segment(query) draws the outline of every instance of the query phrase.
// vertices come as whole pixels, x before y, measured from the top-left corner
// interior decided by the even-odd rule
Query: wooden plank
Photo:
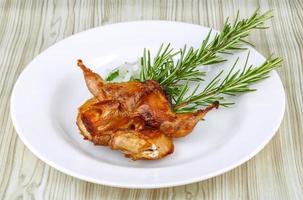
[[[240,0],[212,1],[200,1],[196,0],[188,1],[159,0],[155,1],[59,1],[36,1],[32,0],[18,1],[0,0],[0,7],[0,123],[0,199],[43,199],[180,199],[303,199],[303,95],[303,73],[302,69],[303,61],[303,2],[298,0],[285,1],[281,0],[244,1]],[[277,134],[271,141],[257,156],[239,167],[224,174],[205,181],[184,186],[161,189],[147,190],[123,189],[115,188],[89,183],[66,175],[48,166],[38,159],[27,149],[16,135],[9,114],[9,105],[12,88],[18,76],[30,61],[42,51],[56,42],[72,34],[97,26],[124,21],[157,19],[179,21],[204,25],[218,29],[222,28],[223,20],[228,16],[234,16],[239,9],[242,17],[249,16],[258,6],[263,10],[274,9],[275,18],[267,24],[272,28],[265,31],[255,31],[250,38],[256,45],[256,49],[265,55],[269,55],[274,52],[284,58],[283,68],[278,71],[286,90],[287,100],[285,117]]]

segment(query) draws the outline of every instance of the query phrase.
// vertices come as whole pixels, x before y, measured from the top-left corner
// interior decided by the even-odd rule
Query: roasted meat
[[[79,109],[77,120],[77,124],[83,136],[97,145],[103,145],[108,146],[113,149],[122,151],[128,157],[134,159],[158,159],[172,153],[174,148],[171,138],[166,136],[156,129],[146,128],[143,120],[138,117],[130,117],[118,101],[111,100],[107,100],[100,102],[95,98],[92,98],[85,102]]]
[[[177,114],[172,111],[171,104],[165,93],[156,81],[150,80],[143,82],[134,81],[119,83],[107,83],[98,75],[85,66],[81,60],[78,60],[78,66],[82,69],[87,87],[94,97],[86,101],[79,109],[77,120],[77,124],[83,136],[97,145],[105,145],[110,147],[115,150],[119,150],[132,159],[159,159],[173,152],[173,144],[171,138],[178,137],[182,137],[190,133],[198,122],[204,117],[207,112],[213,108],[218,108],[217,102],[202,110],[191,113]]]

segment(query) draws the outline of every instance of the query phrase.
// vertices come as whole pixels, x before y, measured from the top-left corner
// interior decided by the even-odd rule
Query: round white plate
[[[76,66],[76,59],[81,58],[88,66],[102,75],[126,61],[135,62],[142,54],[144,46],[155,52],[162,42],[171,43],[173,47],[179,48],[186,44],[190,46],[198,47],[208,32],[209,28],[183,23],[159,21],[143,21],[137,22],[122,23],[95,28],[72,36],[59,42],[46,50],[34,59],[21,74],[13,90],[11,101],[11,114],[15,128],[21,139],[30,150],[42,160],[53,167],[65,173],[90,182],[119,187],[132,188],[154,188],[174,186],[200,181],[217,175],[227,171],[247,161],[265,146],[276,132],[283,117],[285,100],[284,89],[276,72],[272,72],[270,78],[253,86],[258,91],[233,98],[236,104],[229,108],[222,108],[212,111],[199,123],[191,134],[183,138],[174,140],[175,144],[175,152],[161,160],[151,161],[131,161],[118,152],[102,146],[95,146],[81,137],[75,123],[78,106],[91,96],[86,87],[81,71]],[[238,67],[242,67],[248,51],[241,51],[228,56],[229,61],[217,66],[207,67],[209,78],[222,69],[228,69],[236,59],[240,57]],[[250,54],[249,63],[258,66],[265,60],[263,56],[250,47]]]

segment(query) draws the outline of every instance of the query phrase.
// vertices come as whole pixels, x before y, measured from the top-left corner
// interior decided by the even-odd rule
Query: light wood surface
[[[173,1],[169,0],[147,1],[65,1],[61,0],[51,1],[26,0],[22,1],[10,1],[0,0],[0,199],[166,199],[303,199],[303,83],[303,2],[299,0],[258,0],[190,1]],[[64,174],[45,164],[30,152],[19,139],[11,123],[9,106],[11,91],[18,76],[30,61],[47,47],[68,36],[93,27],[124,21],[154,19],[180,21],[209,26],[220,30],[224,19],[228,16],[234,16],[239,8],[242,17],[248,17],[258,6],[263,10],[274,9],[275,18],[268,23],[271,28],[267,30],[255,31],[250,38],[262,54],[267,56],[272,52],[284,58],[283,68],[278,71],[284,85],[287,97],[286,108],[284,119],[277,134],[265,148],[252,159],[239,167],[219,176],[201,182],[183,186],[162,189],[146,190],[124,189],[115,188],[89,183]]]

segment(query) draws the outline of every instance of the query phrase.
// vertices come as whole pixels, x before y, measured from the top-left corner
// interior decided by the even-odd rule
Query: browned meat
[[[150,80],[143,82],[132,81],[121,83],[107,83],[97,74],[93,72],[83,64],[81,60],[78,60],[78,66],[82,69],[88,89],[95,96],[80,107],[77,120],[77,124],[84,137],[97,145],[109,145],[112,149],[122,151],[128,157],[135,159],[159,159],[173,152],[173,144],[171,138],[176,137],[183,137],[191,132],[199,120],[203,118],[207,112],[213,108],[218,107],[217,102],[203,110],[191,113],[177,114],[172,111],[171,105],[169,100],[160,86],[156,81]]]
[[[145,129],[143,120],[138,117],[129,117],[125,111],[121,107],[119,102],[110,100],[99,102],[96,98],[92,98],[83,104],[79,109],[77,120],[77,124],[83,136],[97,145],[105,145],[110,147],[115,150],[120,150],[128,157],[134,159],[158,159],[167,155],[173,152],[174,147],[171,139],[163,134],[158,129]]]

